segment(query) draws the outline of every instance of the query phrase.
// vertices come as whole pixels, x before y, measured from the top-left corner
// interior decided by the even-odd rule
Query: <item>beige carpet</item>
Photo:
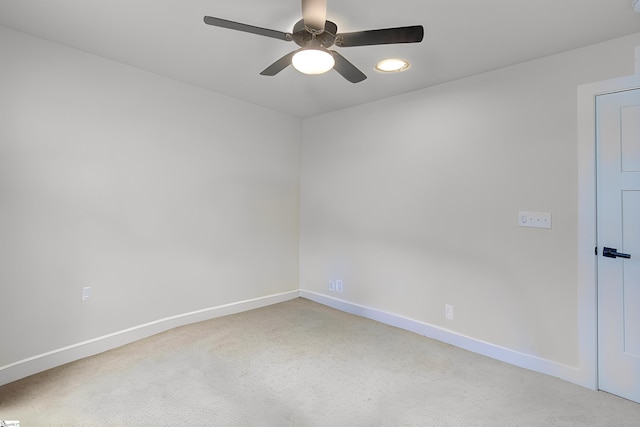
[[[640,405],[602,392],[591,391],[558,379],[528,371],[366,319],[343,313],[303,299],[299,299],[272,306],[175,329],[132,344],[0,387],[0,419],[21,420],[21,426],[194,426],[198,425],[243,426],[530,426],[640,426]]]

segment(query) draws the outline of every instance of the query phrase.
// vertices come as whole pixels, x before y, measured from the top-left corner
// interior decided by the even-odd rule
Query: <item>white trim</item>
[[[527,369],[560,378],[567,381],[582,385],[580,381],[581,377],[577,368],[561,364],[557,362],[520,352],[479,340],[436,326],[395,314],[349,302],[325,295],[310,291],[300,290],[300,296],[313,301],[339,310],[371,319],[385,324],[403,329],[489,357]]]
[[[259,308],[297,298],[300,293],[296,290],[213,307],[173,316],[161,319],[82,342],[25,359],[0,367],[0,386],[39,372],[112,349],[176,327]]]
[[[640,87],[640,75],[610,80],[578,86],[578,252],[578,321],[579,379],[576,383],[592,389],[598,389],[597,376],[597,259],[594,254],[594,250],[597,245],[596,224],[596,150],[595,146],[596,136],[595,100],[596,96]]]

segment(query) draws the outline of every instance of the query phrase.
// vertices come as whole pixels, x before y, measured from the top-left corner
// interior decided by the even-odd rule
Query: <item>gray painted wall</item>
[[[573,367],[578,366],[577,225],[577,85],[634,73],[634,46],[640,43],[638,34],[368,104],[304,120],[301,174],[300,284],[303,289],[344,299],[350,302],[430,324],[484,342]],[[552,230],[517,227],[519,210],[552,212]],[[330,279],[344,281],[344,292],[340,294],[327,290]],[[445,320],[445,304],[454,305],[454,320]],[[331,123],[332,138],[325,138],[325,124]]]
[[[159,319],[206,308],[298,289],[298,235],[300,119],[238,101],[0,27],[0,272],[0,366]],[[93,287],[92,300],[83,304],[81,300],[83,286]]]

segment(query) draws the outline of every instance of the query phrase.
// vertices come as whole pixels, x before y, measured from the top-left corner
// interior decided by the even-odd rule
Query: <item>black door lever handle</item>
[[[604,247],[603,250],[603,255],[604,257],[615,258],[619,257],[627,259],[628,259],[632,258],[630,254],[622,253],[617,252],[617,248],[612,248]]]

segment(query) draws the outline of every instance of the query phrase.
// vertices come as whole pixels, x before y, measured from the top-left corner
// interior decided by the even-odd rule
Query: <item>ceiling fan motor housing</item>
[[[310,47],[319,44],[323,47],[328,48],[334,45],[337,32],[337,25],[330,21],[325,21],[325,26],[324,31],[318,33],[309,31],[305,25],[303,20],[299,20],[294,26],[292,34],[293,41],[301,47]]]

